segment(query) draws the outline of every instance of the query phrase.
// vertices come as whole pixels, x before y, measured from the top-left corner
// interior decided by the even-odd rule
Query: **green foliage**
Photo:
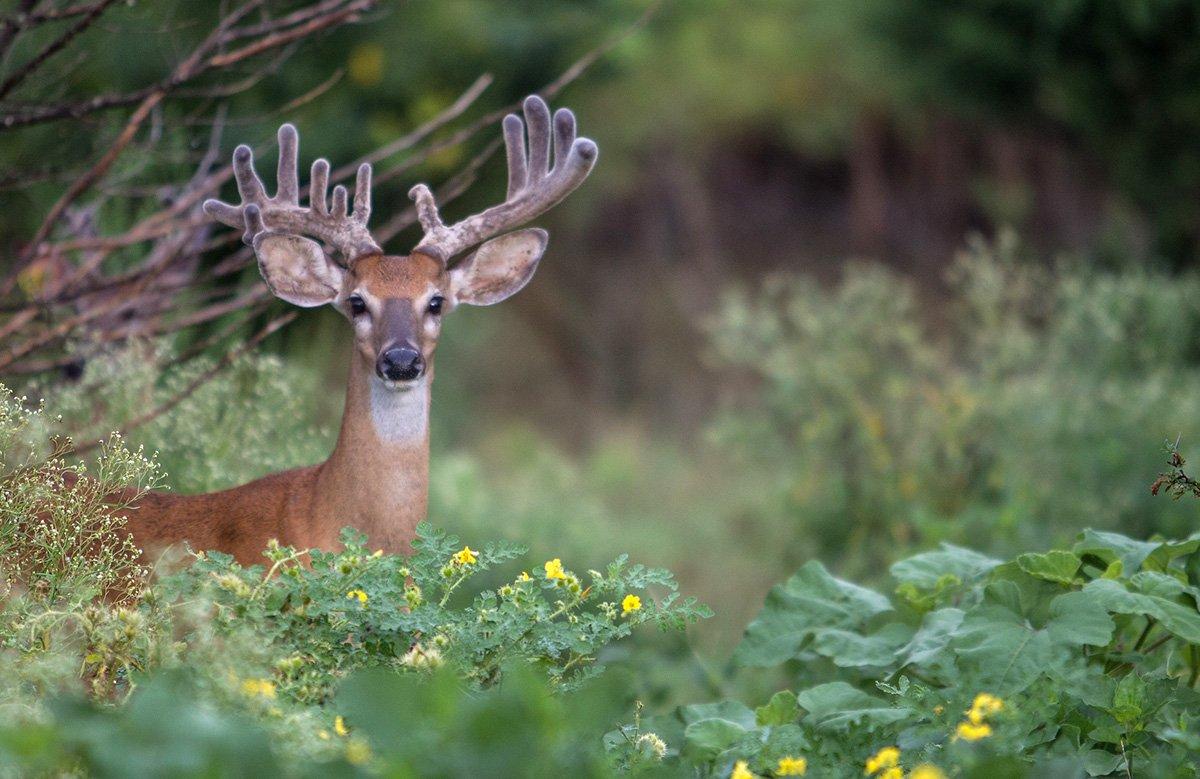
[[[946,541],[1009,554],[1063,542],[1085,525],[1121,528],[1135,535],[1186,534],[1193,524],[1191,511],[1154,498],[1145,487],[1165,430],[1194,441],[1200,416],[1200,378],[1189,346],[1200,327],[1200,279],[1132,271],[1115,274],[1067,263],[1050,270],[1026,261],[1012,235],[993,245],[975,241],[952,273],[954,304],[941,309],[937,326],[931,325],[915,287],[904,279],[878,268],[856,268],[831,290],[800,276],[777,276],[760,288],[732,293],[709,327],[720,362],[757,384],[755,392],[730,406],[714,432],[762,494],[764,513],[781,517],[779,542],[803,537],[848,573],[870,575],[915,540]]]
[[[834,578],[814,562],[771,592],[734,658],[744,666],[782,666],[800,692],[780,691],[755,711],[737,702],[685,706],[657,725],[681,740],[683,757],[722,777],[741,759],[759,774],[772,774],[781,756],[805,757],[816,775],[856,777],[881,748],[897,745],[903,770],[933,763],[952,776],[1001,767],[1013,775],[1060,770],[1056,775],[1198,775],[1200,695],[1193,689],[1200,677],[1200,577],[1200,535],[1183,541],[1142,542],[1112,533],[1087,531],[1068,549],[1022,555],[1004,564],[952,546],[897,562],[890,570],[897,584],[894,599]]]
[[[30,409],[4,385],[0,383],[0,560],[3,566],[0,598],[7,598],[17,588],[28,589],[31,599],[53,606],[76,606],[102,594],[137,585],[144,572],[139,559],[140,553],[124,533],[124,521],[118,514],[158,481],[158,463],[145,457],[141,448],[131,451],[115,432],[103,443],[90,469],[82,463],[67,461],[70,442],[55,438],[46,443],[46,430],[52,423],[40,408]],[[92,550],[90,555],[79,554],[79,550]]]

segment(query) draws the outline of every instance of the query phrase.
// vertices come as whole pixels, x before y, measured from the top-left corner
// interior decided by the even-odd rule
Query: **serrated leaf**
[[[1053,550],[1042,554],[1029,553],[1018,556],[1016,562],[1025,573],[1040,579],[1070,585],[1073,581],[1081,563],[1080,558],[1072,552],[1061,550]]]
[[[876,615],[892,610],[891,602],[880,593],[834,578],[818,561],[811,561],[784,583],[773,588],[768,595],[763,609],[749,626],[734,656],[736,662],[745,666],[771,667],[792,658],[815,630],[831,628],[852,629],[860,627]]]
[[[768,703],[755,709],[756,721],[757,726],[778,726],[795,722],[800,714],[796,695],[787,689],[774,694]]]
[[[820,685],[801,692],[797,697],[798,703],[807,713],[804,721],[817,729],[842,730],[864,722],[876,725],[898,722],[908,717],[908,711],[891,707],[884,701],[868,694],[844,682],[839,681]]]

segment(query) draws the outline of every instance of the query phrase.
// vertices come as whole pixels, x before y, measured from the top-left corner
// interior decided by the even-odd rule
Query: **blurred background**
[[[1000,553],[1044,547],[1091,525],[1139,536],[1195,530],[1195,508],[1148,494],[1169,440],[1191,453],[1200,434],[1200,278],[1200,2],[1185,0],[862,0],[644,0],[376,2],[47,2],[4,0],[0,45],[0,379],[54,409],[81,448],[114,428],[159,453],[175,489],[207,491],[326,456],[339,418],[350,331],[334,311],[292,313],[267,293],[237,235],[204,221],[198,201],[232,189],[226,161],[237,142],[254,144],[272,188],[275,127],[288,120],[300,128],[302,167],[320,154],[340,166],[370,155],[377,163],[374,223],[390,252],[406,253],[418,239],[404,193],[420,180],[454,198],[448,219],[486,207],[503,196],[504,160],[494,154],[502,113],[532,91],[572,108],[602,154],[587,184],[539,222],[553,237],[534,283],[500,307],[457,311],[444,328],[434,392],[432,521],[472,541],[506,536],[582,571],[623,552],[672,570],[718,613],[675,649],[720,664],[769,586],[815,556],[845,576],[880,582],[890,560],[946,540]]]

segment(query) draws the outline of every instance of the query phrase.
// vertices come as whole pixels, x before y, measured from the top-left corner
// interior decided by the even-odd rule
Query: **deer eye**
[[[428,304],[428,312],[432,314],[437,315],[441,313],[444,302],[444,298],[439,295],[435,295],[430,300]]]
[[[366,303],[360,295],[356,294],[352,294],[347,300],[352,316],[358,316],[366,312],[367,308]]]

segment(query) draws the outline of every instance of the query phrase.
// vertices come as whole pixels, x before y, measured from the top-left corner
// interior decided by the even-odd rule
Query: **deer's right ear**
[[[281,299],[302,307],[316,307],[336,300],[346,271],[329,259],[318,243],[298,235],[264,232],[254,237],[253,244],[260,271],[271,292]]]

